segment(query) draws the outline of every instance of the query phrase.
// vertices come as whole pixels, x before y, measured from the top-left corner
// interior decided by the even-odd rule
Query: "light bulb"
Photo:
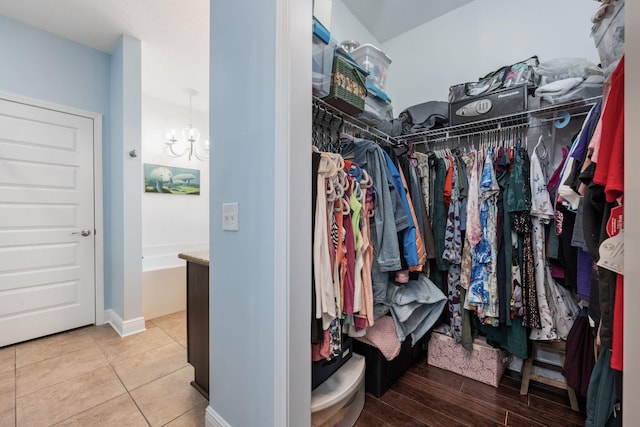
[[[200,137],[200,133],[198,129],[194,127],[190,126],[187,126],[183,129],[182,134],[184,139],[188,141],[196,142],[198,141]]]

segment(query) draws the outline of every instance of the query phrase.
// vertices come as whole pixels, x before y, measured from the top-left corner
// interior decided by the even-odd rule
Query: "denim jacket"
[[[402,269],[398,239],[397,224],[407,223],[408,219],[403,209],[401,200],[389,175],[383,150],[374,142],[365,140],[355,140],[346,143],[342,152],[343,156],[348,158],[351,153],[355,162],[369,173],[373,180],[374,198],[374,215],[371,220],[371,240],[374,250],[374,257],[372,269],[372,279],[374,302],[374,317],[378,318],[388,312],[388,305],[386,301],[388,278],[388,272]],[[400,214],[397,218],[396,213]]]

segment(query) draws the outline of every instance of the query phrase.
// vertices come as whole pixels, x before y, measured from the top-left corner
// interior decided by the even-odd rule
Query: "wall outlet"
[[[222,227],[224,231],[239,231],[238,220],[238,203],[226,203],[222,205]]]

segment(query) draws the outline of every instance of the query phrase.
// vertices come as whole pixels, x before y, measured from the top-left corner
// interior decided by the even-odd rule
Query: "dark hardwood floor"
[[[553,388],[532,382],[529,388],[529,394],[525,396],[520,395],[520,380],[517,374],[507,373],[497,388],[469,379],[454,373],[428,365],[425,359],[418,362],[397,381],[392,388],[379,398],[367,393],[364,408],[355,427],[436,426],[450,427],[459,426],[571,426],[585,426],[584,412],[572,412],[566,391]]]

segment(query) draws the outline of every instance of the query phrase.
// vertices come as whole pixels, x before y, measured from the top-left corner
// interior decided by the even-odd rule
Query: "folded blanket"
[[[555,81],[551,83],[538,87],[535,91],[535,96],[553,95],[558,96],[566,93],[583,82],[584,79],[580,77],[572,77],[574,78],[569,78]]]
[[[369,345],[378,348],[385,358],[390,361],[397,357],[400,352],[401,344],[396,333],[396,328],[393,318],[389,316],[383,316],[376,320],[374,325],[368,328],[365,336],[356,338],[356,339]]]
[[[412,339],[412,345],[416,344],[437,321],[447,302],[447,298],[438,287],[422,273],[417,280],[411,280],[406,284],[398,285],[394,282],[389,282],[387,292],[387,300],[390,306],[390,311],[395,322],[398,339],[402,342],[409,334]]]

